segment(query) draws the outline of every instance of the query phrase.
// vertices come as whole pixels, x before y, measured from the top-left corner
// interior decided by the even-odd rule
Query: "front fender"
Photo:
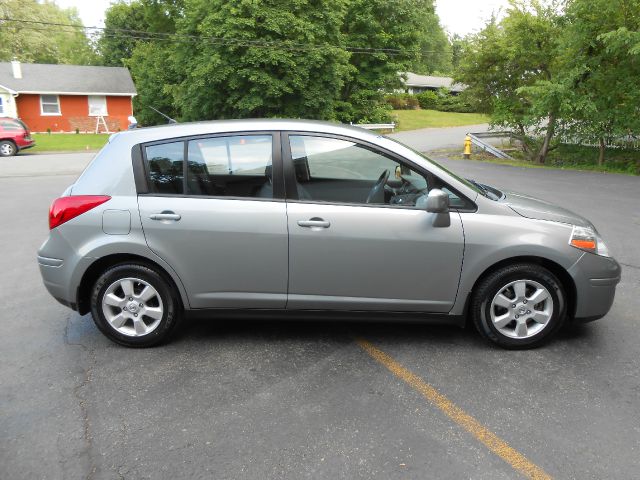
[[[463,315],[468,297],[477,281],[487,270],[499,263],[512,259],[516,261],[525,257],[542,259],[553,262],[568,271],[580,258],[583,253],[568,244],[572,228],[570,225],[540,220],[534,220],[523,217],[492,215],[473,213],[461,213],[465,237],[465,248],[459,293],[450,314]]]

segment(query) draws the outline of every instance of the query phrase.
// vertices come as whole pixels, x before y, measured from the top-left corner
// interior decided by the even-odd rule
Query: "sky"
[[[508,0],[436,0],[436,10],[440,18],[442,25],[448,33],[452,34],[456,33],[462,35],[478,31],[494,11],[504,8],[508,5]],[[112,0],[55,0],[58,5],[64,8],[71,7],[76,7],[85,26],[104,26],[104,12],[109,6]]]

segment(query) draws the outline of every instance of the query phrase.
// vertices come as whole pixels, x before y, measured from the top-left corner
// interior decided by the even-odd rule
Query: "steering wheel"
[[[371,189],[366,199],[366,203],[384,203],[384,187],[390,175],[390,171],[387,169],[382,172],[382,173],[376,182]]]

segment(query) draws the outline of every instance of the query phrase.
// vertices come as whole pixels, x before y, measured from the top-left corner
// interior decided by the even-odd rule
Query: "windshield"
[[[386,138],[395,142],[410,150],[423,158],[432,164],[441,169],[454,178],[469,188],[481,195],[492,200],[498,200],[503,197],[503,193],[496,189],[479,183],[474,180],[472,180],[461,177],[439,163],[422,153],[393,138],[387,137]]]

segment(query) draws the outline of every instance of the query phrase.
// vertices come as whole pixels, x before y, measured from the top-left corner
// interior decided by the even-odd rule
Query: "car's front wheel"
[[[92,291],[91,300],[91,309],[93,318],[98,328],[109,338],[119,344],[131,347],[147,347],[156,345],[168,339],[180,320],[181,313],[177,295],[172,285],[160,274],[147,266],[136,264],[120,264],[105,271],[97,280]]]
[[[473,295],[471,306],[471,316],[476,327],[483,337],[505,348],[531,348],[541,345],[552,337],[565,321],[566,311],[566,296],[561,283],[554,274],[544,267],[534,264],[514,264],[496,270],[480,281]]]
[[[12,142],[7,140],[3,140],[5,141],[0,141],[0,156],[5,157],[13,156],[17,153],[17,149],[16,145]]]

